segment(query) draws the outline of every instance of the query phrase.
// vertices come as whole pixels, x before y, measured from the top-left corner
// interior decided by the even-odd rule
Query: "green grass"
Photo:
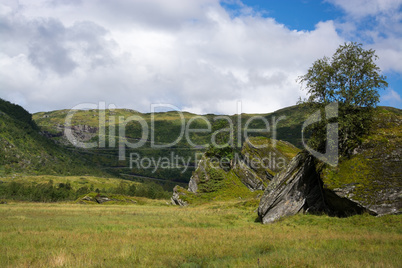
[[[46,175],[32,176],[17,175],[10,177],[1,177],[0,181],[5,183],[14,182],[23,183],[28,185],[35,184],[45,184],[52,180],[54,185],[58,185],[60,183],[70,183],[73,190],[77,190],[82,187],[87,186],[85,187],[96,189],[96,188],[108,191],[112,188],[116,188],[122,182],[128,185],[134,184],[139,186],[139,182],[133,182],[116,178],[105,178],[90,176],[58,176]]]
[[[165,205],[165,201],[150,201],[144,205],[111,206],[107,205],[46,204],[14,203],[0,206],[0,267],[183,267],[362,267],[399,267],[402,250],[402,235],[401,216],[374,217],[367,215],[363,215],[346,218],[332,218],[325,216],[299,215],[283,219],[271,225],[265,225],[255,222],[255,207],[242,206],[240,201],[216,202],[203,206],[183,208]]]
[[[346,157],[340,159],[340,164],[336,167],[325,167],[322,173],[322,178],[326,186],[330,189],[334,189],[343,187],[349,184],[354,184],[355,187],[352,193],[352,198],[366,205],[375,205],[382,204],[387,198],[387,191],[402,188],[400,157],[400,153],[402,141],[402,124],[401,126],[402,116],[400,110],[382,107],[376,110],[370,131],[368,135],[362,137],[362,144],[358,147],[359,153],[348,158]]]

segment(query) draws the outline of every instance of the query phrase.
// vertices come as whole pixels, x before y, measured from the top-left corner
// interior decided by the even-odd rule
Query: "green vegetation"
[[[100,176],[105,176],[106,174],[82,156],[76,153],[69,151],[43,136],[39,134],[39,131],[33,121],[30,120],[30,114],[18,105],[14,105],[0,99],[0,177],[18,173],[27,174],[81,175],[90,174]]]
[[[305,103],[312,105],[315,109],[321,108],[321,113],[324,114],[324,107],[329,104],[335,102],[339,104],[337,117],[339,126],[339,144],[332,144],[336,141],[326,141],[326,127],[329,122],[328,113],[326,118],[313,125],[312,134],[313,134],[309,144],[318,151],[324,151],[327,143],[331,146],[338,146],[341,155],[350,156],[355,148],[360,145],[360,138],[369,131],[372,119],[373,109],[379,101],[379,90],[387,87],[386,77],[380,75],[380,68],[374,63],[377,58],[373,49],[366,50],[362,48],[362,44],[353,43],[349,43],[340,46],[331,59],[325,57],[314,62],[313,65],[304,76],[299,77],[300,83],[304,83],[309,96]]]
[[[399,159],[400,155],[400,147],[402,143],[402,114],[401,110],[391,108],[379,107],[375,111],[371,128],[367,135],[361,136],[361,144],[356,150],[356,154],[349,157],[342,157],[338,167],[324,167],[322,174],[322,178],[327,188],[333,189],[353,185],[354,187],[350,197],[366,205],[376,205],[389,197],[395,189],[402,189],[402,182],[401,178],[402,170]]]
[[[268,173],[272,176],[276,175],[276,173],[285,168],[292,158],[295,157],[300,150],[293,145],[288,142],[278,140],[270,139],[263,137],[252,137],[247,140],[244,144],[241,153],[245,157],[246,161],[249,165],[253,165],[253,168],[257,173],[260,177],[265,177],[265,174]]]
[[[146,201],[142,204],[119,206],[104,205],[46,204],[12,203],[0,206],[0,267],[109,267],[113,266],[130,267],[259,267],[399,267],[402,253],[402,235],[401,216],[374,217],[367,215],[362,215],[345,218],[333,218],[326,216],[300,215],[285,218],[272,225],[263,225],[255,222],[255,207],[242,206],[245,201],[217,202],[196,207],[185,207],[168,206],[162,201]]]
[[[151,124],[152,115],[139,113],[133,110],[121,109],[105,110],[105,134],[106,148],[81,149],[73,147],[63,136],[65,119],[69,110],[63,110],[37,113],[32,116],[43,131],[47,131],[51,135],[53,140],[65,145],[69,149],[84,156],[92,163],[102,166],[108,173],[127,178],[127,176],[140,182],[154,178],[158,184],[161,180],[171,182],[164,185],[165,189],[172,189],[175,184],[183,185],[187,183],[194,169],[197,154],[202,154],[211,142],[212,136],[216,133],[215,139],[220,146],[230,142],[230,133],[222,129],[229,127],[227,119],[216,119],[216,115],[211,114],[200,116],[189,113],[183,113],[185,125],[192,129],[207,129],[207,122],[211,123],[211,132],[199,133],[193,132],[189,134],[190,141],[197,146],[193,147],[184,137],[175,145],[168,148],[152,148],[150,133],[147,138],[147,142],[139,148],[134,149],[126,148],[126,161],[118,161],[118,141],[119,117],[129,118],[134,115],[141,116],[154,134],[156,145],[165,145],[172,142],[180,136],[182,125],[182,120],[177,112],[166,112],[154,114],[154,125]],[[252,132],[247,134],[252,137],[256,135],[270,137],[276,136],[277,139],[285,140],[297,146],[301,146],[301,126],[307,115],[308,108],[301,106],[294,106],[269,114],[258,115],[269,121],[269,131],[264,133]],[[185,171],[183,166],[162,169],[151,166],[147,168],[142,168],[135,165],[130,169],[129,157],[130,153],[136,153],[142,158],[149,158],[158,159],[162,157],[171,158],[172,154],[183,159],[190,160],[190,166]],[[99,141],[99,110],[76,111],[71,124],[77,126],[87,126],[96,129],[96,133],[91,133],[92,139],[85,142]],[[142,127],[138,122],[132,121],[127,124],[125,135],[129,142],[136,143],[142,136]],[[237,132],[239,123],[242,135],[246,124],[255,115],[250,114],[227,116],[233,123],[233,128]],[[265,122],[257,118],[248,123],[249,129],[259,129],[266,128]],[[238,143],[236,133],[234,133],[233,143],[236,147]],[[147,179],[131,176],[138,175],[152,178]],[[241,148],[233,148],[233,153]],[[111,146],[110,141],[114,142],[116,146]],[[114,127],[115,131],[109,132]],[[230,151],[228,156],[233,155]],[[240,144],[244,143],[243,139]]]
[[[19,121],[29,125],[34,129],[38,129],[35,123],[32,119],[32,115],[20,106],[15,104],[13,104],[5,100],[1,99],[0,100],[0,112],[2,112]]]
[[[24,201],[45,202],[72,201],[83,195],[91,194],[102,194],[108,196],[115,194],[129,196],[144,197],[154,199],[170,199],[171,193],[164,190],[162,186],[154,183],[139,183],[113,178],[102,178],[87,176],[78,177],[74,176],[67,177],[61,176],[18,176],[16,177],[9,177],[1,178],[0,183],[0,199],[20,200]]]
[[[197,204],[201,204],[213,201],[226,201],[236,199],[249,199],[258,206],[259,198],[263,192],[262,190],[251,191],[245,184],[247,181],[255,186],[259,182],[265,185],[268,183],[267,174],[275,175],[275,173],[285,168],[287,164],[300,150],[294,146],[287,142],[279,141],[263,137],[250,137],[243,145],[241,152],[237,152],[230,147],[217,148],[213,147],[208,148],[208,149],[198,164],[198,168],[193,172],[193,178],[197,183],[198,188],[197,193],[193,193],[181,187],[176,187],[176,191],[179,195],[181,200],[192,205]]]

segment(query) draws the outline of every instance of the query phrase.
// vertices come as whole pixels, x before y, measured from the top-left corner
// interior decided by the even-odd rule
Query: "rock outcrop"
[[[375,215],[376,213],[371,210],[352,200],[340,196],[335,192],[329,189],[325,189],[320,176],[322,163],[320,163],[309,153],[304,151],[298,154],[291,162],[285,170],[277,174],[268,186],[261,199],[257,214],[263,223],[270,223],[283,217],[305,212],[314,213],[325,213],[335,216],[347,216],[367,212]]]
[[[181,197],[186,194],[184,192],[183,194],[182,188],[179,186],[175,186],[173,190],[173,194],[171,198],[171,202],[173,205],[186,206],[188,205],[188,202],[183,200]]]
[[[175,187],[172,198],[172,203],[178,205],[188,205],[188,202],[183,200],[183,195],[200,194],[218,192],[226,187],[242,187],[246,189],[246,192],[252,192],[265,189],[269,182],[277,172],[286,167],[286,163],[290,162],[291,158],[296,155],[299,150],[291,144],[262,137],[253,137],[244,143],[241,153],[234,155],[230,162],[226,161],[222,164],[218,156],[209,156],[207,152],[197,164],[197,167],[191,176],[187,190],[177,186]],[[236,198],[241,197],[240,193],[236,189]],[[278,144],[281,146],[272,146]]]
[[[296,214],[296,213],[308,211],[312,212],[316,212],[325,210],[325,203],[320,180],[315,167],[314,158],[304,152],[297,155],[291,162],[285,170],[276,175],[267,188],[262,196],[258,210],[258,214],[263,223],[270,223],[282,217]]]
[[[285,141],[276,140],[272,139],[268,139],[260,137],[254,137],[249,139],[244,144],[241,152],[244,162],[261,178],[271,180],[275,174],[284,169],[291,160],[300,150],[293,145]]]
[[[238,176],[244,185],[252,191],[259,190],[264,190],[268,182],[269,177],[265,176],[260,176],[252,169],[248,166],[246,164],[243,160],[238,160],[234,165],[233,169],[234,173]]]
[[[354,150],[354,154],[350,158],[342,159],[337,167],[333,167],[327,166],[323,168],[321,178],[324,184],[324,190],[329,193],[328,204],[334,203],[330,197],[335,195],[339,198],[346,199],[359,205],[374,214],[396,214],[401,213],[402,207],[402,116],[401,110],[390,108],[383,108],[381,107],[376,110],[369,135],[363,137],[362,144]]]
[[[400,111],[389,112],[389,109],[381,109],[377,110],[372,128],[368,136],[364,137],[361,146],[355,149],[354,154],[348,158],[341,158],[338,167],[332,167],[318,161],[306,152],[299,153],[291,162],[286,169],[275,176],[267,187],[261,200],[258,210],[258,215],[263,223],[270,223],[284,216],[293,215],[300,212],[324,212],[330,215],[339,216],[349,216],[366,212],[373,215],[398,214],[402,212],[402,163],[401,159],[402,149],[402,116]]]

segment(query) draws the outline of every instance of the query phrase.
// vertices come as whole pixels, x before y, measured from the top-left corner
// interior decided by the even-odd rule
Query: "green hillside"
[[[227,116],[221,116],[209,114],[201,116],[183,112],[183,120],[177,112],[164,112],[152,114],[138,112],[133,110],[123,109],[105,110],[104,114],[98,110],[81,110],[75,111],[71,124],[75,136],[83,142],[99,142],[99,133],[103,132],[104,146],[84,150],[75,147],[63,136],[66,125],[65,120],[69,110],[35,113],[33,117],[38,126],[52,138],[72,150],[88,157],[94,163],[101,165],[110,173],[142,182],[149,181],[164,182],[167,189],[172,189],[175,184],[183,185],[187,184],[194,170],[197,155],[201,155],[210,143],[215,132],[219,132],[215,137],[219,144],[225,144],[229,139],[229,132],[224,132],[225,128],[232,127],[237,132],[240,128],[242,140],[238,141],[238,132],[233,133],[234,139],[234,145],[241,144],[245,141],[243,137],[245,126],[252,130],[266,128],[266,121],[269,129],[265,133],[257,132],[249,132],[247,136],[256,136],[275,137],[279,140],[283,140],[301,148],[301,126],[309,112],[306,106],[292,106],[273,113],[256,115],[252,114],[246,114]],[[122,125],[119,121],[120,116],[125,120],[131,116],[141,117],[149,128],[149,132],[144,145],[135,149],[125,148],[126,161],[119,161],[118,139],[119,129]],[[129,157],[131,152],[142,158],[159,159],[165,157],[169,158],[176,157],[186,160],[188,166],[179,165],[172,168],[159,168],[152,164],[146,168],[139,167],[135,165],[130,169]],[[182,119],[185,127],[193,129],[207,129],[210,122],[211,131],[203,133],[189,132],[190,143],[184,134],[175,145],[165,148],[151,148],[151,133],[154,133],[154,141],[157,146],[166,145],[175,141],[180,135],[182,129]],[[143,130],[140,123],[133,121],[128,123],[125,129],[125,135],[129,143],[136,143],[141,139]],[[103,116],[105,121],[104,132],[99,123]]]
[[[27,174],[82,175],[86,174],[97,175],[106,175],[102,171],[80,155],[69,151],[40,134],[39,129],[33,121],[31,115],[21,107],[0,99],[0,176],[7,176],[20,173]]]
[[[332,167],[326,166],[322,173],[322,177],[325,187],[331,190],[335,190],[341,195],[349,198],[367,207],[380,212],[389,208],[387,206],[392,204],[402,210],[402,197],[400,194],[402,190],[402,167],[401,163],[402,147],[402,110],[388,107],[378,107],[373,118],[371,129],[368,135],[362,137],[361,145],[355,149],[354,153],[351,157],[347,157],[340,159],[340,164],[336,167]]]

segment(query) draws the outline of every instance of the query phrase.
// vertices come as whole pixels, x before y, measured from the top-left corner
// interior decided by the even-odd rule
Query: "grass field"
[[[39,203],[10,203],[0,205],[0,267],[147,267],[151,266],[166,267],[324,267],[400,267],[402,252],[402,231],[401,216],[374,217],[367,215],[356,216],[348,218],[331,218],[326,216],[298,215],[284,219],[271,225],[265,225],[255,222],[256,213],[253,207],[244,207],[239,200],[184,208],[166,205],[166,201],[146,200],[145,205],[82,205],[62,203],[51,204]]]
[[[127,180],[123,180],[116,178],[105,178],[90,176],[61,176],[41,175],[35,176],[21,175],[17,174],[12,177],[0,177],[0,183],[3,182],[7,183],[14,182],[22,183],[28,185],[46,184],[52,181],[54,185],[58,185],[60,183],[70,183],[72,188],[72,189],[76,190],[84,186],[95,189],[98,188],[104,190],[108,190],[116,187],[122,182],[125,184],[129,185],[133,184],[138,185],[138,182],[132,182]]]

